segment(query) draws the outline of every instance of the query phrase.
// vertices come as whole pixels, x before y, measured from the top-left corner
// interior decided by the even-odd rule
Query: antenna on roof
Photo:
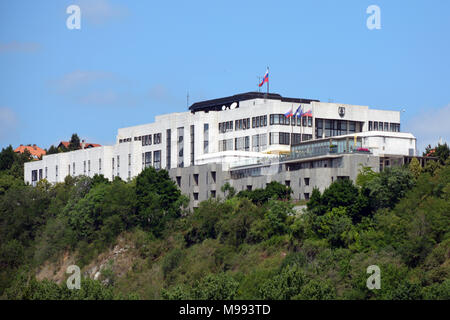
[[[189,108],[189,91],[187,91],[187,108]]]

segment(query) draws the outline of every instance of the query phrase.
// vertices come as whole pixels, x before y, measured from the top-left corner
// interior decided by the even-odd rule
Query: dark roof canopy
[[[304,103],[308,104],[313,101],[319,102],[319,100],[304,99],[298,98],[294,98],[282,97],[281,95],[274,93],[250,92],[238,94],[232,96],[221,98],[203,101],[192,104],[189,108],[190,111],[194,113],[200,111],[220,111],[224,105],[228,107],[233,103],[236,102],[237,104],[241,101],[256,99],[263,99],[280,100],[284,102]]]

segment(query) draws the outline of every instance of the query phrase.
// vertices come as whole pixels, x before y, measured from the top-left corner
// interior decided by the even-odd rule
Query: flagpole
[[[269,76],[269,67],[267,67],[268,78],[267,85],[267,96],[269,93],[269,79],[270,81]]]
[[[296,114],[292,114],[294,115],[291,118],[291,129],[290,146],[290,153],[292,153],[293,138],[293,129],[292,120],[294,120],[294,126],[296,123],[295,124],[296,118]],[[293,113],[293,104],[291,105],[292,111]]]

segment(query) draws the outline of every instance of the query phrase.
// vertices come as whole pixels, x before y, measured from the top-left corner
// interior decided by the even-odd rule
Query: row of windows
[[[290,145],[290,133],[280,132],[273,132],[272,134],[271,132],[269,137],[270,145],[278,144],[285,145]]]
[[[396,132],[400,132],[400,124],[398,123],[392,123],[377,121],[369,121],[369,124],[368,131],[385,131]]]
[[[250,151],[250,137],[248,136],[243,137],[235,138],[235,150],[246,151]]]
[[[289,125],[296,126],[312,127],[312,117],[308,117],[288,118],[283,114],[270,114],[270,125]],[[263,116],[252,117],[252,122],[251,127],[254,128],[264,127],[267,126],[267,115],[261,115]],[[250,118],[235,120],[234,127],[235,131],[250,129]],[[219,132],[224,133],[233,131],[233,121],[228,121],[219,123]]]
[[[338,158],[334,159],[319,160],[304,162],[287,164],[286,166],[286,170],[291,171],[295,171],[303,169],[324,168],[342,168],[343,163],[342,162],[342,158]]]
[[[142,141],[142,146],[152,145],[152,136],[153,138],[153,144],[159,144],[161,143],[162,135],[161,133],[156,133],[154,134],[146,135],[133,138],[136,140],[134,141]]]
[[[211,171],[211,173],[206,172],[205,176],[206,184],[207,185],[212,184],[216,184],[216,173],[215,171]],[[199,174],[192,174],[193,180],[193,184],[194,186],[198,186],[199,184]],[[176,182],[179,188],[180,187],[181,189],[182,183],[182,176],[176,176]],[[191,175],[189,175],[188,178],[188,186],[191,187]]]
[[[235,129],[236,131],[250,129],[250,118],[247,118],[243,119],[235,120]]]
[[[312,117],[287,117],[283,114],[271,114],[270,117],[270,125],[291,125],[293,126],[298,125],[296,126],[312,127]]]
[[[219,143],[219,152],[233,150],[233,139],[227,139],[223,140],[220,140]]]
[[[142,153],[142,168],[144,169],[151,166],[152,164],[152,152],[150,151],[148,152]],[[156,150],[158,151],[153,151],[153,167],[158,170],[159,169],[161,169],[161,150]]]
[[[267,115],[263,115],[265,116],[252,117],[252,128],[255,128],[267,126]]]
[[[355,133],[357,132],[361,132],[361,126],[357,126],[357,121],[338,120],[320,119],[316,119],[316,138],[321,139],[319,138],[337,136]]]
[[[220,133],[224,133],[228,132],[233,131],[233,121],[226,121],[228,122],[223,122],[219,123],[219,131]],[[236,121],[238,121],[237,119]]]

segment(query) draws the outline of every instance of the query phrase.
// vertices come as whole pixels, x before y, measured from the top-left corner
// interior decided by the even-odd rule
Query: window
[[[128,154],[128,166],[132,165],[131,164],[131,154]]]
[[[153,143],[156,144],[160,144],[161,142],[161,133],[157,133],[153,135]]]
[[[304,193],[304,198],[305,200],[309,200],[309,197],[310,199],[309,193]]]
[[[166,132],[166,168],[169,169],[171,168],[171,129],[167,129]]]
[[[45,167],[45,179],[47,179],[48,175],[48,167]]]
[[[215,184],[216,182],[216,172],[214,171],[211,172],[212,180],[213,182],[211,183]]]
[[[117,168],[119,171],[120,163],[120,159],[118,154],[117,156]]]
[[[373,129],[373,122],[371,121],[369,121],[369,124],[368,131],[372,131]]]
[[[75,170],[75,162],[73,162],[73,174],[74,176],[76,171]]]
[[[216,198],[216,191],[214,190],[211,191],[211,196],[212,198]]]
[[[152,143],[152,136],[151,134],[149,135],[142,136],[142,146],[144,146],[151,145]]]
[[[181,176],[177,176],[176,179],[176,180],[178,187],[181,187]]]
[[[271,145],[275,144],[288,145],[290,144],[290,133],[280,132],[271,132],[269,138],[270,136],[270,143]]]
[[[84,159],[83,164],[83,174],[86,175],[86,162]]]
[[[43,176],[43,174],[42,169],[39,169],[39,180],[42,180]]]
[[[55,168],[55,172],[56,180],[58,180],[58,165],[56,165]]]
[[[195,186],[198,186],[198,182],[199,176],[198,174],[193,174],[193,175]]]
[[[225,140],[220,140],[219,143],[219,152],[231,150],[233,150],[233,139],[227,139]]]
[[[376,120],[374,123],[374,130],[377,131],[378,131],[378,123]]]
[[[194,200],[197,201],[198,199],[198,193],[194,192],[193,195]]]
[[[102,167],[101,158],[99,158],[99,173],[102,169]]]
[[[292,139],[292,144],[295,145],[300,143],[301,141],[301,134],[297,133],[292,133],[291,136],[292,134],[291,141]]]
[[[88,161],[88,175],[90,175],[91,167],[91,163],[89,159]]]
[[[191,165],[193,166],[195,162],[194,153],[194,141],[195,137],[194,130],[194,125],[191,125],[190,128],[190,145],[191,149],[190,151]]]
[[[161,152],[159,149],[158,151],[154,151],[153,157],[154,159],[154,168],[157,170],[161,169]]]
[[[177,129],[177,137],[178,157],[178,167],[184,167],[184,127],[180,127],[178,128]]]
[[[204,123],[204,130],[203,137],[204,135],[203,148],[203,153],[206,154],[209,152],[209,125],[208,123]]]
[[[305,186],[309,186],[310,180],[310,178],[304,178],[304,180]]]
[[[288,187],[290,187],[290,180],[285,180],[285,185]]]
[[[142,168],[144,169],[151,166],[152,160],[152,153],[151,151],[149,152],[142,153]]]
[[[228,132],[233,131],[233,121],[226,121],[228,122],[223,122],[219,123],[219,131],[220,133],[224,133]],[[237,131],[237,128],[236,129]]]

